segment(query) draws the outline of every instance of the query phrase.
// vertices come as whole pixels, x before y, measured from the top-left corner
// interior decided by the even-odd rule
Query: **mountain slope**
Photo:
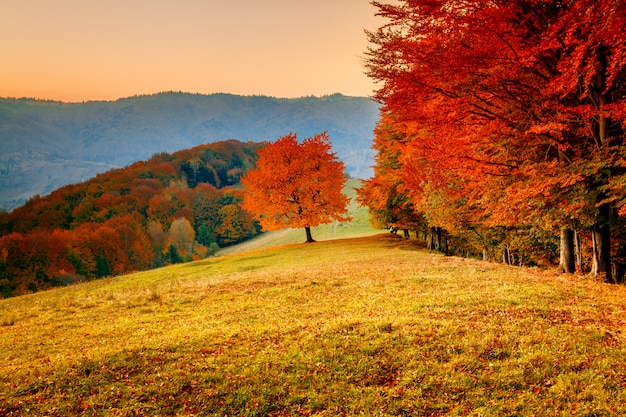
[[[371,175],[371,167],[374,163],[371,147],[372,131],[378,117],[378,105],[368,98],[346,97],[338,94],[319,98],[281,99],[259,96],[239,96],[224,94],[203,95],[180,93],[162,93],[154,95],[134,97],[108,102],[67,103],[26,99],[0,99],[0,207],[10,210],[22,204],[34,194],[44,195],[61,186],[82,181],[108,169],[125,166],[139,160],[144,160],[159,152],[172,152],[201,144],[230,139],[245,141],[272,141],[291,132],[297,133],[301,139],[328,130],[336,154],[346,165],[346,169],[352,176],[364,178]]]

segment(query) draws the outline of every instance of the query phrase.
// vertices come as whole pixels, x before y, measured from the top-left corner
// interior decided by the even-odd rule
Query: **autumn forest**
[[[152,268],[207,257],[221,247],[242,241],[258,234],[260,229],[249,214],[241,210],[242,191],[238,186],[241,175],[254,164],[260,143],[245,143],[232,140],[197,147],[172,154],[158,154],[146,161],[133,164],[123,169],[111,170],[84,183],[66,186],[45,197],[34,197],[25,205],[2,215],[0,245],[0,286],[4,297],[26,293],[75,282]]]
[[[626,128],[626,6],[622,0],[502,1],[405,0],[392,5],[376,1],[372,3],[387,24],[368,34],[371,45],[366,55],[367,74],[380,83],[375,97],[382,105],[381,118],[375,130],[376,172],[361,191],[361,199],[379,221],[407,230],[425,230],[430,247],[446,253],[470,255],[517,265],[557,266],[564,272],[593,273],[608,282],[623,282],[626,269],[626,150],[624,143]]]

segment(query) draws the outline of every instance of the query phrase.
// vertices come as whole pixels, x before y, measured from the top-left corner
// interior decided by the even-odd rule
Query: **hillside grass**
[[[332,415],[491,416],[626,416],[626,353],[625,334],[626,288],[576,277],[444,256],[424,251],[419,242],[385,234],[368,237],[294,245],[210,259],[0,301],[0,416],[328,416]]]
[[[349,198],[348,215],[352,219],[347,222],[333,222],[312,228],[312,235],[315,241],[322,241],[345,238],[363,237],[382,233],[380,229],[374,229],[370,224],[370,217],[367,208],[360,206],[356,199],[357,195],[356,188],[363,186],[360,179],[349,178],[342,191]],[[286,229],[275,231],[267,231],[245,242],[222,249],[215,254],[219,256],[246,252],[291,244],[298,244],[306,241],[305,229]]]

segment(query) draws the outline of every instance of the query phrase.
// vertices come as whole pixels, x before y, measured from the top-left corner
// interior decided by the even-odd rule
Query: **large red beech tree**
[[[611,237],[616,235],[618,208],[624,206],[624,122],[626,118],[626,44],[625,40],[626,12],[623,1],[605,0],[572,0],[550,1],[518,0],[400,0],[391,4],[372,2],[388,23],[368,35],[371,43],[366,62],[368,75],[381,84],[376,96],[382,105],[382,113],[407,140],[401,145],[400,170],[392,175],[405,186],[415,208],[426,207],[433,213],[433,199],[450,202],[454,212],[463,214],[465,224],[505,228],[543,229],[561,236],[562,248],[571,249],[572,229],[589,234],[592,242],[592,272],[605,275],[611,281],[611,248],[618,259],[624,255],[622,245],[612,245]],[[569,272],[573,269],[571,259],[561,259],[562,267]],[[445,214],[431,218],[450,219]]]
[[[245,192],[242,207],[254,215],[264,230],[274,230],[286,228],[305,228],[307,242],[313,242],[311,228],[334,220],[341,221],[350,220],[346,217],[348,198],[341,192],[346,180],[344,174],[344,165],[331,151],[331,142],[325,132],[298,143],[296,134],[290,134],[281,138],[258,151],[257,168],[247,172],[241,180],[245,188]]]

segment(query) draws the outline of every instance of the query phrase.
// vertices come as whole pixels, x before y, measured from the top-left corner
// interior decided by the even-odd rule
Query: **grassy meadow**
[[[318,226],[312,228],[312,235],[315,241],[322,241],[345,238],[370,236],[376,234],[380,234],[382,230],[374,229],[370,223],[370,217],[367,208],[360,206],[356,199],[357,195],[356,188],[362,187],[362,182],[357,179],[348,179],[343,189],[343,193],[349,198],[348,211],[347,215],[352,218],[350,222],[334,222]],[[218,250],[217,255],[219,256],[263,249],[290,244],[298,244],[306,241],[305,231],[302,227],[301,229],[287,229],[265,232],[245,242]]]
[[[626,288],[577,277],[433,254],[423,250],[419,242],[385,234],[287,246],[225,256],[0,301],[0,416],[328,416],[341,415],[398,416],[626,416]]]

